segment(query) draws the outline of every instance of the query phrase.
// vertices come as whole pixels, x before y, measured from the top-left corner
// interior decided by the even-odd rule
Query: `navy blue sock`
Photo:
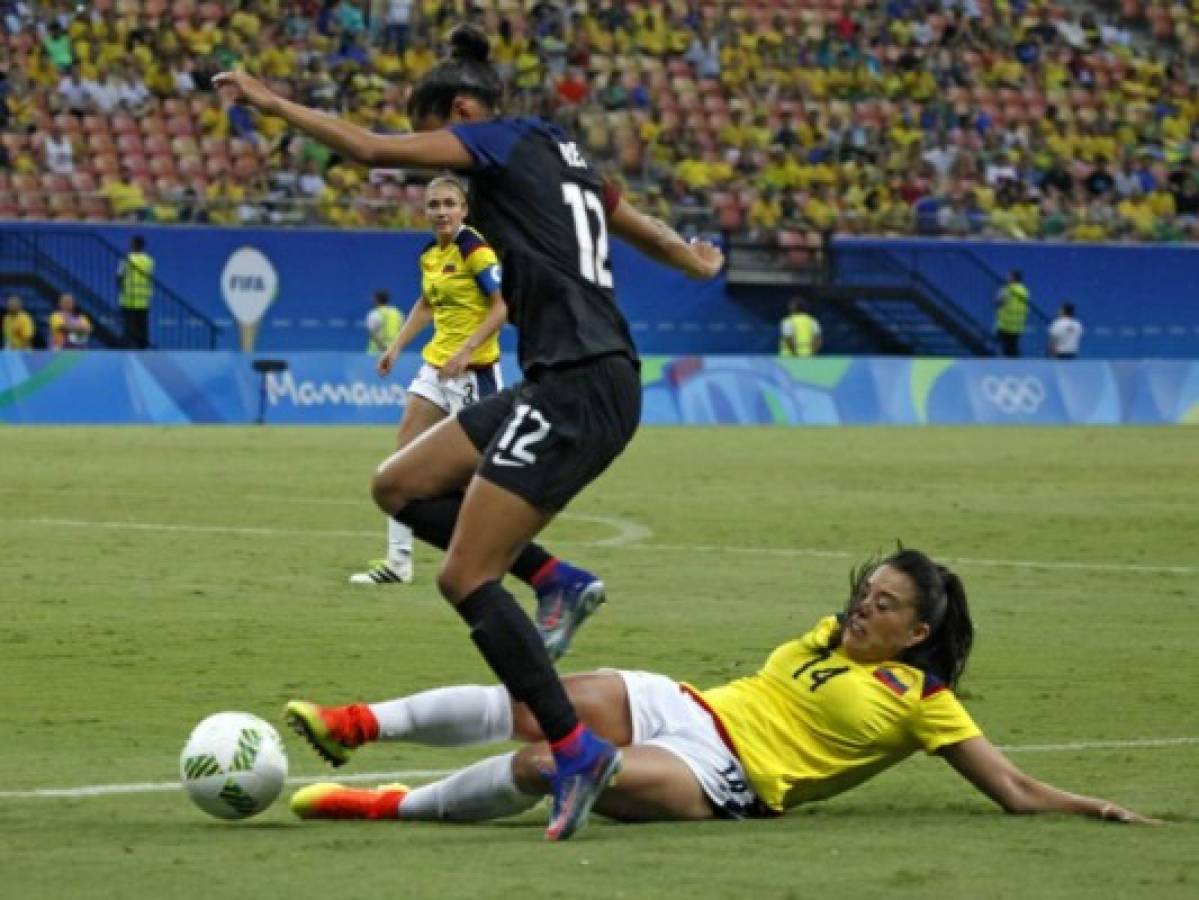
[[[579,724],[575,711],[532,623],[512,595],[495,580],[483,584],[457,605],[458,612],[471,628],[471,637],[492,670],[513,698],[526,704],[539,724],[547,741],[556,742],[571,734]]]

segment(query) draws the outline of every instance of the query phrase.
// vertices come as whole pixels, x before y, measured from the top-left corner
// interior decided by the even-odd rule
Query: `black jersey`
[[[581,361],[612,353],[623,353],[636,361],[636,352],[627,323],[615,301],[601,179],[567,134],[541,118],[503,118],[450,128],[471,154],[474,164],[465,174],[470,175],[470,221],[483,232],[500,255],[503,273],[502,288],[511,321],[519,331],[518,356],[523,372]]]

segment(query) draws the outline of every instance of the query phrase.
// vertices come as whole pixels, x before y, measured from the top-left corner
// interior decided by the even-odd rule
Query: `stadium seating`
[[[1182,185],[1197,178],[1199,101],[1182,62],[1199,47],[1199,1],[1113,0],[1091,13],[1053,0],[770,0],[592,3],[568,22],[551,5],[515,0],[476,3],[478,22],[496,37],[495,58],[512,82],[512,109],[553,115],[578,130],[595,156],[638,196],[653,185],[688,229],[759,233],[749,214],[762,189],[773,188],[780,196],[779,242],[798,261],[814,233],[828,231],[950,233],[1091,239],[1173,240],[1197,237],[1195,199]],[[421,191],[382,188],[288,132],[281,121],[242,115],[203,91],[213,72],[235,64],[260,74],[286,95],[337,110],[369,128],[403,131],[406,90],[433,60],[429,53],[455,21],[436,0],[420,4],[407,49],[396,47],[380,21],[371,26],[367,63],[355,62],[341,23],[354,21],[350,3],[159,0],[101,0],[76,13],[42,4],[13,4],[0,34],[0,61],[11,74],[0,140],[11,176],[0,188],[0,217],[177,219],[185,191],[202,201],[185,220],[408,226],[421,223]],[[80,106],[42,39],[52,15],[66,28],[87,99]],[[299,195],[298,178],[307,159],[317,159],[326,184],[316,201]],[[51,171],[44,142],[63,135],[73,147],[70,164]],[[586,75],[583,101],[556,88],[568,67]],[[980,214],[956,215],[968,198]]]

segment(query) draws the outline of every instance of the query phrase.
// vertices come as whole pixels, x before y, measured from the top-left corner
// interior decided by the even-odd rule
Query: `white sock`
[[[388,517],[388,561],[395,561],[402,557],[411,557],[413,544],[413,533],[410,527],[397,521],[393,517]]]
[[[440,781],[414,789],[403,798],[398,810],[399,818],[407,820],[444,821],[483,821],[515,815],[533,807],[542,798],[519,792],[511,770],[515,751],[480,761]]]
[[[466,685],[433,689],[406,697],[369,705],[379,723],[379,739],[386,741],[404,741],[435,746],[459,746],[508,740],[512,733],[512,710],[509,695],[503,686],[473,686]]]

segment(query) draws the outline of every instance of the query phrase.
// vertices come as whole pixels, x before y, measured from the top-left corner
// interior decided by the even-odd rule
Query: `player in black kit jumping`
[[[408,524],[419,538],[448,550],[438,576],[439,588],[471,628],[472,640],[509,693],[531,709],[552,749],[555,766],[548,839],[565,840],[584,823],[595,799],[620,769],[620,753],[581,724],[556,674],[547,648],[561,650],[587,611],[580,592],[559,591],[555,603],[538,605],[539,632],[500,581],[506,572],[531,574],[555,561],[531,539],[623,450],[639,425],[641,397],[637,355],[624,317],[616,304],[608,258],[608,229],[646,255],[698,279],[715,276],[724,263],[720,250],[707,242],[684,242],[670,227],[633,209],[596,171],[567,133],[540,119],[499,117],[502,83],[489,62],[488,38],[465,24],[450,35],[451,55],[417,82],[407,108],[418,134],[380,135],[284,99],[244,72],[222,73],[215,81],[221,90],[284,120],[350,159],[366,165],[445,168],[470,176],[470,218],[500,253],[503,293],[519,335],[518,356],[525,380],[442,422],[381,464],[373,481],[373,495],[383,511]],[[345,721],[340,710],[293,702],[288,714],[326,759],[338,764],[378,723]]]

